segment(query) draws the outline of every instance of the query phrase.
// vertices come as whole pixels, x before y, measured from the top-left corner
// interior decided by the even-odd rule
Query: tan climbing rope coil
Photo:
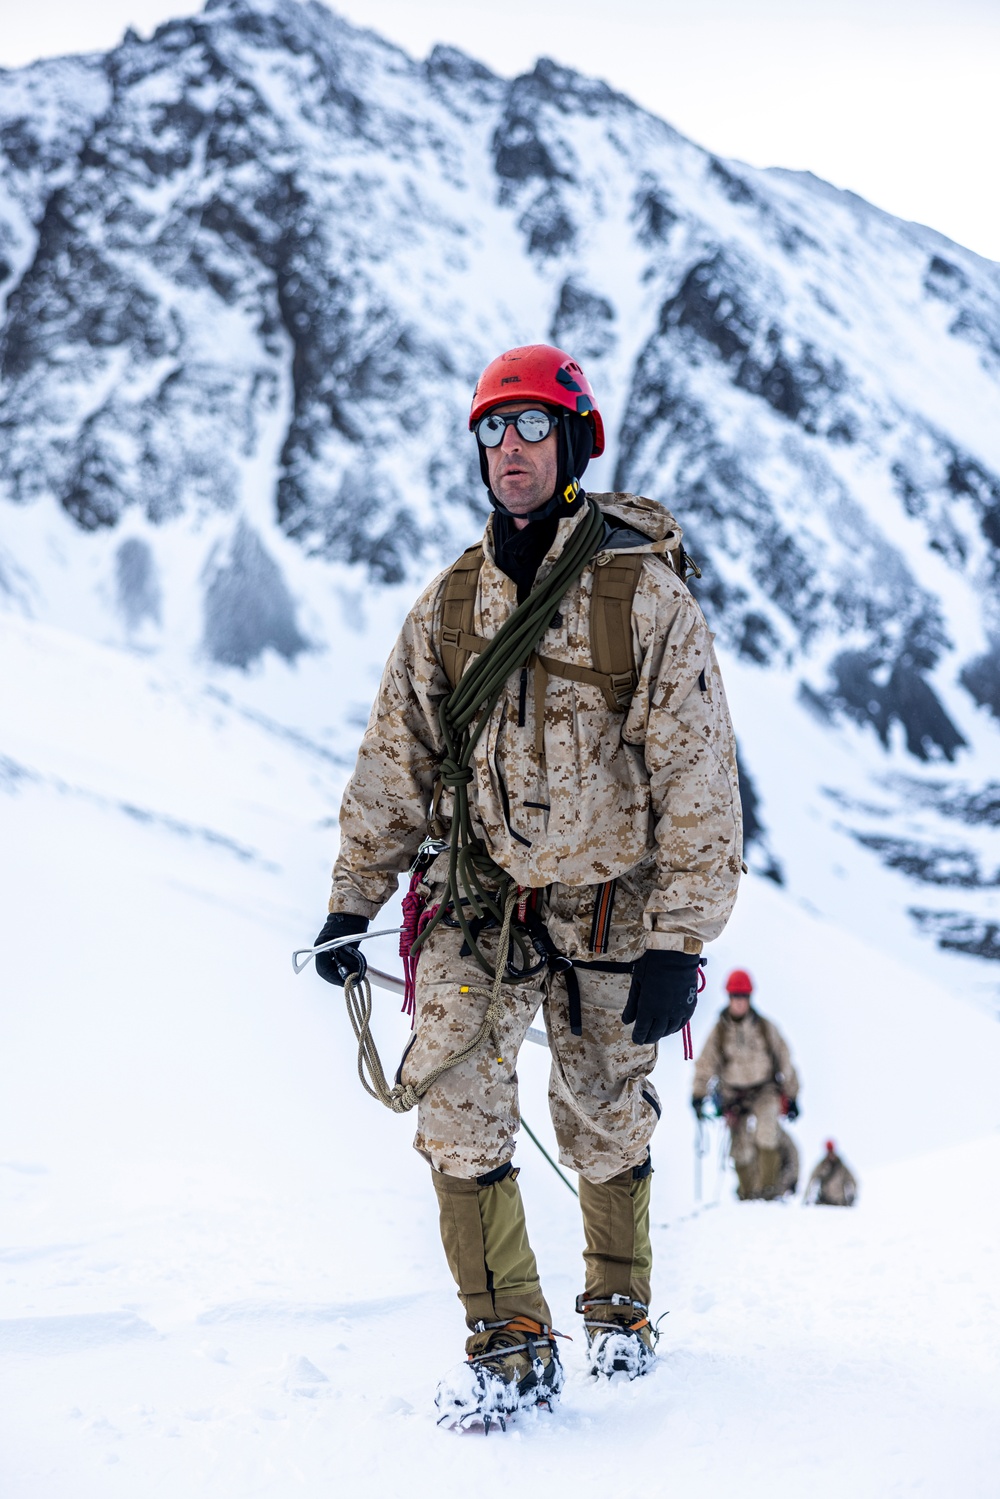
[[[399,1083],[389,1087],[370,1027],[372,1008],[371,986],[365,974],[347,976],[344,984],[345,996],[349,1017],[358,1045],[358,1072],[361,1083],[367,1092],[395,1113],[406,1113],[414,1107],[439,1077],[474,1054],[488,1041],[492,1042],[497,1061],[502,1062],[499,1025],[506,1008],[503,996],[503,978],[506,956],[509,949],[511,924],[518,897],[517,887],[513,885],[506,897],[499,940],[496,968],[492,989],[468,986],[464,992],[487,998],[488,1004],[482,1023],[468,1045],[452,1054],[414,1085]]]

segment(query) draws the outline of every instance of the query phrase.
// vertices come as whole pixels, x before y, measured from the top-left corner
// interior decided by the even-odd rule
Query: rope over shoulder
[[[440,784],[453,790],[455,803],[449,838],[446,890],[437,910],[413,941],[409,952],[416,955],[448,910],[454,913],[474,961],[491,979],[491,989],[471,987],[468,992],[487,999],[486,1013],[474,1037],[415,1084],[388,1084],[371,1031],[372,991],[364,971],[345,979],[345,1000],[358,1047],[358,1073],[365,1091],[396,1113],[409,1112],[444,1072],[458,1065],[491,1042],[498,1061],[502,1061],[499,1029],[506,1007],[502,995],[503,983],[517,981],[519,971],[510,969],[512,941],[520,952],[520,974],[532,967],[524,937],[512,924],[519,893],[516,882],[495,862],[473,828],[468,788],[473,779],[472,758],[477,743],[510,676],[527,662],[549,627],[563,597],[603,543],[605,523],[600,508],[588,498],[588,509],[546,578],[518,606],[468,668],[441,705],[439,716],[445,750],[439,770]],[[482,923],[491,918],[500,928],[495,966],[488,961],[477,940]]]
[[[536,585],[466,669],[438,711],[445,751],[440,770],[440,782],[454,791],[454,810],[450,829],[446,889],[438,911],[413,944],[414,952],[420,949],[448,910],[457,920],[474,961],[495,983],[517,977],[505,974],[510,940],[501,942],[496,973],[480,949],[470,916],[480,923],[488,917],[500,925],[508,898],[516,888],[510,876],[495,862],[473,830],[468,788],[473,779],[472,760],[476,745],[511,675],[527,664],[549,627],[562,599],[603,543],[606,521],[598,505],[588,497],[586,513],[571,534],[548,576]],[[522,971],[533,961],[518,930],[512,935],[519,952]]]

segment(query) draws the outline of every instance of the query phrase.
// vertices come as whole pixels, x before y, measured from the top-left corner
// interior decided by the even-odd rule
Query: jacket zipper
[[[531,847],[531,841],[516,831],[511,825],[509,796],[499,763],[499,748],[500,740],[506,715],[506,704],[502,711],[494,748],[493,759],[493,765],[500,794],[504,818],[508,831],[513,838],[524,846]]]

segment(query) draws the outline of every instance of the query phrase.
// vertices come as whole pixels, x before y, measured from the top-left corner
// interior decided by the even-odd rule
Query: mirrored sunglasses
[[[514,415],[491,412],[481,418],[475,429],[478,440],[485,448],[494,448],[501,444],[507,427],[513,424],[522,438],[528,443],[542,442],[558,423],[558,418],[541,409],[530,409]]]

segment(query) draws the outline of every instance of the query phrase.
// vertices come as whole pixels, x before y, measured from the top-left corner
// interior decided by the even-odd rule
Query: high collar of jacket
[[[536,585],[548,575],[567,543],[574,530],[581,524],[587,510],[586,498],[581,495],[582,502],[575,513],[559,519],[555,536],[540,562],[534,580]],[[484,551],[487,559],[494,567],[498,567],[494,543],[494,515],[491,514],[487,521],[484,543]]]
[[[669,510],[659,502],[645,497],[625,492],[597,493],[591,492],[590,497],[597,502],[604,513],[629,528],[649,538],[650,544],[663,543],[657,550],[674,550],[680,543],[682,533],[679,524]]]
[[[588,492],[579,496],[579,507],[571,514],[560,516],[555,537],[540,563],[535,578],[536,585],[547,576],[575,528],[580,525],[587,508],[588,498],[598,505],[607,518],[606,535],[595,556],[623,549],[663,554],[677,551],[681,548],[682,530],[672,513],[655,500],[625,492],[596,493]],[[483,544],[485,556],[493,566],[497,566],[493,540],[494,517],[492,513],[487,521]]]

